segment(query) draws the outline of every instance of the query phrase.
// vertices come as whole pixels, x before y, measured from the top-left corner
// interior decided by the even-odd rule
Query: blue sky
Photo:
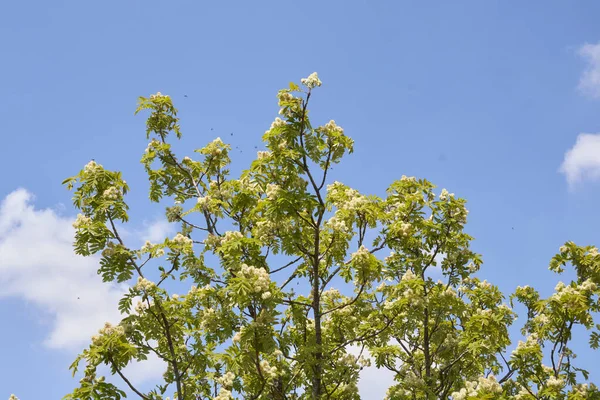
[[[143,116],[133,116],[137,97],[159,91],[170,95],[179,109],[186,145],[196,148],[219,136],[238,148],[233,165],[238,169],[248,164],[277,111],[276,90],[317,70],[323,83],[312,103],[312,118],[321,122],[335,119],[355,141],[355,153],[334,169],[334,178],[367,193],[382,194],[387,185],[404,174],[425,178],[469,200],[469,231],[476,239],[472,246],[483,255],[485,265],[480,274],[509,293],[518,285],[531,284],[548,293],[558,280],[547,269],[548,261],[562,243],[599,244],[597,201],[600,191],[600,133],[600,26],[597,22],[600,3],[547,1],[377,2],[355,1],[304,2],[180,1],[74,2],[76,1],[4,1],[0,6],[1,89],[0,106],[0,172],[0,321],[0,399],[15,393],[22,399],[59,399],[76,385],[66,370],[88,332],[95,333],[97,321],[113,317],[106,305],[118,297],[118,289],[102,286],[94,274],[94,261],[70,256],[71,222],[75,214],[61,180],[76,173],[92,157],[109,169],[122,170],[131,187],[132,224],[128,229],[133,241],[169,232],[161,220],[161,209],[147,203],[147,185],[139,159],[146,145]],[[88,294],[84,303],[73,300],[79,291]],[[582,355],[579,360],[590,368],[592,355]],[[151,373],[136,371],[140,379]],[[599,380],[597,366],[592,376]]]

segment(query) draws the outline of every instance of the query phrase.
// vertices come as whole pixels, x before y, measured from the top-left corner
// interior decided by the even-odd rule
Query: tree
[[[176,156],[170,141],[182,135],[177,114],[170,97],[160,94],[140,98],[137,112],[149,111],[146,135],[151,140],[141,160],[149,177],[151,202],[167,201],[166,218],[180,227],[176,236],[135,249],[125,243],[117,227],[128,221],[127,186],[120,172],[109,171],[94,161],[64,183],[74,191],[73,203],[80,211],[76,221],[75,252],[84,256],[101,253],[98,272],[106,283],[136,281],[118,304],[124,319],[116,326],[107,323],[71,366],[74,376],[82,359],[85,363],[84,378],[67,399],[119,399],[126,393],[95,374],[98,366],[105,363],[141,399],[161,399],[168,391],[176,399],[359,399],[357,384],[360,369],[372,362],[395,373],[395,383],[388,391],[388,399],[510,399],[600,399],[596,386],[579,384],[589,377],[572,363],[571,335],[577,324],[591,330],[590,346],[597,349],[600,338],[592,317],[599,307],[600,259],[596,248],[567,243],[551,262],[551,269],[561,274],[565,265],[573,265],[578,276],[569,285],[559,284],[554,295],[544,300],[532,287],[519,288],[511,298],[527,307],[526,338],[509,357],[509,327],[517,316],[498,288],[474,276],[482,264],[481,257],[470,250],[471,237],[463,231],[467,220],[466,202],[443,189],[438,196],[429,181],[404,176],[389,187],[385,198],[363,194],[330,178],[331,167],[353,150],[353,142],[334,121],[314,128],[308,114],[309,100],[321,82],[315,73],[278,93],[279,115],[262,137],[268,151],[259,151],[256,161],[236,179],[229,177],[230,146],[218,138],[196,152],[196,158]],[[144,394],[123,375],[122,369],[133,360],[143,361],[152,352],[167,363],[164,384]],[[173,278],[190,284],[187,294],[170,294],[164,285]],[[348,352],[351,347],[360,349],[358,357]]]

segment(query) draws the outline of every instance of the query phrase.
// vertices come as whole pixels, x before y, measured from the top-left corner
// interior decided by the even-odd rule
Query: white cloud
[[[37,209],[32,205],[33,197],[27,190],[19,189],[6,196],[0,206],[0,298],[15,297],[35,305],[51,320],[50,328],[44,343],[48,348],[70,352],[78,352],[89,344],[90,339],[107,320],[116,323],[122,318],[117,308],[118,300],[127,287],[103,283],[97,273],[98,257],[82,257],[74,254],[72,245],[74,234],[73,219],[60,216],[52,209]],[[127,371],[138,381],[159,377],[163,370],[158,359],[150,356],[148,361],[128,366]]]
[[[157,219],[150,223],[146,223],[145,229],[140,233],[140,237],[141,237],[143,241],[149,241],[155,243],[163,242],[165,238],[175,231],[173,224],[168,222],[166,219]]]
[[[587,63],[587,65],[580,79],[578,88],[584,93],[595,98],[600,97],[600,43],[596,44],[584,44],[579,50],[579,55],[585,59]]]
[[[591,180],[596,180],[600,178],[600,134],[591,134],[583,133],[577,136],[576,142],[573,147],[566,152],[561,166],[559,171],[565,175],[567,181],[571,187],[577,183],[586,179]]]

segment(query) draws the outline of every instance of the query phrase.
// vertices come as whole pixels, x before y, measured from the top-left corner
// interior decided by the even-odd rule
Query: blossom
[[[242,239],[244,237],[242,233],[238,231],[227,231],[221,239],[220,238],[221,245],[224,245],[229,242]]]
[[[216,381],[226,388],[231,388],[232,385],[235,378],[235,376],[232,372],[228,371],[227,373],[216,379]]]
[[[450,193],[444,188],[439,196],[440,200],[444,201],[448,199],[449,197],[453,197],[454,195],[454,193]]]
[[[268,292],[264,292],[261,297],[262,297],[263,300],[267,300],[268,299],[272,296],[271,292],[267,291]]]
[[[87,173],[93,173],[103,168],[102,165],[101,165],[97,163],[93,160],[92,160],[84,167],[84,171]]]
[[[265,133],[267,133],[275,129],[280,128],[286,126],[286,122],[280,118],[278,116],[272,123],[269,130]]]
[[[141,251],[141,252],[146,253],[150,252],[152,249],[154,245],[149,241],[146,241],[144,245],[142,246]]]
[[[270,285],[270,276],[268,272],[263,268],[258,268],[244,264],[243,263],[238,275],[251,281],[255,291],[255,293],[266,292]]]
[[[193,242],[192,239],[188,238],[188,237],[183,235],[180,233],[179,233],[171,240],[174,242],[181,245],[192,245]]]
[[[280,186],[276,184],[268,184],[266,190],[267,198],[273,200],[279,192],[280,190]]]
[[[20,399],[13,394],[11,394],[8,400],[18,400]]]
[[[564,385],[564,380],[560,378],[554,377],[556,376],[552,376],[546,381],[546,385],[550,388],[555,389],[561,389]]]
[[[263,373],[268,377],[273,378],[276,376],[277,372],[277,368],[274,366],[270,366],[268,360],[262,359],[260,363],[260,367]]]
[[[133,288],[137,290],[144,290],[146,291],[151,289],[156,285],[151,281],[145,278],[139,277],[138,278],[137,283],[135,284]]]
[[[78,214],[76,219],[74,223],[71,225],[76,229],[78,229],[84,227],[88,225],[92,222],[91,218],[86,216],[82,214]]]
[[[402,281],[408,281],[416,279],[417,277],[411,269],[408,269],[402,277]]]
[[[331,120],[323,126],[323,129],[327,131],[327,132],[340,134],[340,136],[344,132],[343,128],[337,125],[334,120]]]
[[[160,92],[158,92],[155,94],[150,95],[150,99],[159,99],[165,97],[165,98],[170,96],[164,95]]]
[[[301,83],[310,89],[314,88],[315,87],[321,86],[322,82],[320,81],[316,72],[314,72],[311,74],[306,78],[301,79]]]
[[[217,397],[214,397],[213,400],[227,400],[232,399],[232,396],[231,391],[228,390],[222,387],[221,388]]]
[[[237,343],[240,342],[241,338],[241,333],[239,332],[237,332],[233,337],[232,339],[233,343]]]
[[[257,154],[257,158],[260,160],[267,159],[271,156],[271,152],[269,151],[258,151]]]
[[[103,191],[103,197],[109,200],[118,200],[122,194],[120,190],[117,188],[113,186],[112,186]]]

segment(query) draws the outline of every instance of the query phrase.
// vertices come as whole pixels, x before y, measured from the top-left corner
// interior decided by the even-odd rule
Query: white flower
[[[226,231],[223,237],[220,239],[221,245],[223,245],[232,241],[239,240],[243,238],[245,238],[244,237],[241,232],[237,231]]]
[[[268,184],[266,190],[267,198],[273,200],[279,192],[280,190],[280,186],[275,184]]]
[[[313,87],[321,86],[322,82],[320,81],[316,72],[314,72],[311,74],[306,78],[301,79],[301,83],[310,89],[315,88]]]
[[[178,244],[185,245],[192,245],[193,242],[192,239],[188,238],[188,237],[183,235],[180,233],[179,233],[171,240],[174,242]]]
[[[13,394],[11,394],[8,400],[18,400],[20,399]]]
[[[84,227],[88,225],[92,222],[91,218],[81,214],[78,214],[76,219],[74,223],[71,225],[76,229],[78,229]]]
[[[228,390],[222,387],[221,388],[217,397],[213,398],[213,400],[228,400],[232,399],[231,391]]]
[[[84,167],[84,171],[87,173],[92,173],[102,169],[102,165],[101,165],[97,163],[93,160],[92,160]]]
[[[444,201],[448,199],[449,197],[453,197],[454,195],[454,193],[450,193],[444,188],[439,196],[440,200]]]
[[[236,343],[240,342],[241,338],[241,333],[239,332],[237,332],[234,336],[232,340],[234,342],[232,343]]]
[[[154,245],[149,241],[146,241],[144,245],[142,246],[141,251],[143,253],[147,253],[151,251]]]
[[[241,268],[238,275],[247,279],[251,282],[254,289],[255,293],[265,292],[269,289],[270,283],[270,276],[268,272],[263,268],[258,268],[244,264],[242,264]]]
[[[109,200],[116,200],[120,198],[122,194],[121,190],[113,186],[112,186],[103,191],[103,197]]]
[[[559,250],[562,253],[564,253],[568,251],[568,247],[564,245],[560,247]]]
[[[277,117],[271,125],[269,131],[265,132],[267,133],[272,130],[283,127],[286,125],[286,122],[278,117]]]
[[[402,281],[408,281],[416,279],[417,277],[411,269],[408,269],[402,277]]]
[[[155,284],[147,279],[146,278],[138,277],[137,283],[135,284],[133,288],[137,290],[145,290],[145,291],[149,290],[155,286]]]
[[[157,256],[155,257],[160,257],[164,256],[165,252],[164,249],[158,249],[155,254]]]
[[[271,292],[267,291],[268,292],[264,292],[261,297],[262,297],[263,300],[267,300],[268,299],[272,296]]]
[[[258,151],[257,154],[257,158],[260,160],[267,159],[271,156],[271,152],[269,151]]]
[[[334,120],[330,120],[328,123],[323,126],[323,129],[332,133],[344,134],[342,133],[344,132],[343,128],[337,125]]]
[[[582,290],[587,291],[592,291],[596,290],[597,286],[594,282],[589,279],[585,280],[580,286]]]
[[[268,378],[272,378],[276,377],[277,372],[277,368],[275,366],[271,367],[268,361],[263,359],[262,361],[261,359],[260,366],[262,371],[266,376]]]
[[[563,379],[552,376],[546,381],[546,385],[550,388],[556,389],[560,389],[564,386],[564,382]]]
[[[233,385],[234,378],[235,380],[235,375],[231,372],[229,371],[215,380],[219,383],[224,387],[229,388]]]

